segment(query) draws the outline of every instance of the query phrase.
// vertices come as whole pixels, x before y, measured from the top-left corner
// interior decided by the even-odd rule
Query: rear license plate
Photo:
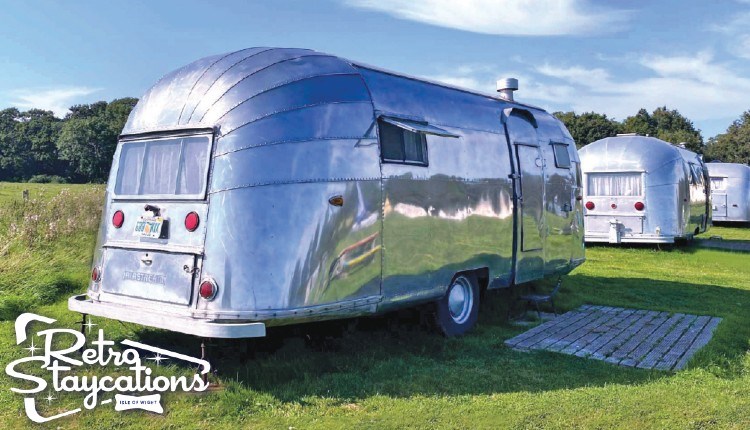
[[[142,217],[136,222],[133,234],[140,237],[159,238],[161,237],[164,220],[162,217],[156,217],[150,218]]]

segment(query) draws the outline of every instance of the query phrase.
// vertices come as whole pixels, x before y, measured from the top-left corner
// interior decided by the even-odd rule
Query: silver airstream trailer
[[[627,242],[650,243],[672,243],[679,239],[690,239],[695,235],[706,231],[710,224],[710,201],[707,170],[700,156],[692,152],[652,137],[630,134],[598,140],[579,150],[584,179],[585,241],[616,243]]]
[[[567,273],[584,261],[582,209],[580,199],[579,160],[573,140],[561,122],[543,110],[512,101],[512,78],[497,97],[428,82],[310,50],[253,48],[199,60],[165,76],[139,100],[121,134],[107,188],[106,203],[87,294],[70,298],[70,310],[204,337],[231,338],[264,336],[266,326],[367,315],[432,302],[439,328],[447,335],[462,334],[476,323],[480,292]]]
[[[710,179],[713,215],[713,221],[728,222],[750,222],[750,166],[734,163],[711,162],[707,164]]]

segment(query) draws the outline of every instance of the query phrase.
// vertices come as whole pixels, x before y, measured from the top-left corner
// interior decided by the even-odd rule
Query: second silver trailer
[[[707,162],[710,179],[713,215],[713,221],[728,222],[750,222],[750,166],[734,163]]]
[[[625,243],[629,242],[652,243],[672,243],[679,239],[688,239],[707,230],[711,221],[710,200],[707,171],[704,163],[696,153],[677,147],[656,138],[636,135],[620,135],[595,141],[579,151],[584,180],[585,241],[592,242]]]

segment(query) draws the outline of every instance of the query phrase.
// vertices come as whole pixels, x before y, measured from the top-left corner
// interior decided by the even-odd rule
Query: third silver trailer
[[[750,222],[750,166],[734,163],[711,162],[707,164],[710,177],[713,215],[713,221],[730,222]]]
[[[690,239],[695,235],[706,231],[711,222],[710,201],[707,170],[702,160],[696,153],[683,149],[656,138],[636,135],[619,135],[593,142],[580,150],[581,166],[583,170],[585,241],[617,243],[629,242],[644,243],[672,243],[679,239]]]

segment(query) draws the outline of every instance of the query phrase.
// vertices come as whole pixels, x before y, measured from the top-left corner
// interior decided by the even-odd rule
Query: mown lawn
[[[483,304],[478,329],[463,338],[445,339],[420,326],[414,312],[360,320],[356,328],[340,335],[330,328],[314,328],[331,337],[322,342],[306,342],[301,334],[313,331],[304,327],[300,334],[281,329],[252,346],[259,351],[252,360],[237,359],[237,341],[223,346],[224,356],[216,359],[220,389],[207,393],[166,395],[164,416],[137,411],[115,412],[110,404],[38,427],[94,429],[103,428],[406,428],[749,428],[750,419],[750,254],[708,249],[693,245],[668,248],[591,246],[587,251],[588,262],[566,278],[559,306],[567,310],[588,303],[718,316],[723,318],[712,341],[694,357],[686,371],[671,373],[623,368],[595,361],[544,352],[522,353],[508,349],[502,342],[524,330],[505,322],[507,293],[495,293]],[[40,314],[58,319],[61,326],[76,327],[80,317],[66,310],[67,295],[85,291],[94,231],[66,234],[43,246],[37,245],[30,249],[9,247],[0,270],[0,299],[18,300]],[[95,318],[109,339],[131,339],[197,356],[199,352],[197,339]],[[23,413],[22,396],[8,390],[20,382],[0,376],[0,428],[33,428]],[[13,319],[19,310],[8,306],[0,317],[0,364],[29,354],[14,344]],[[63,393],[49,405],[43,401],[42,414],[53,414],[81,404],[81,396]],[[750,242],[750,228],[713,228],[709,234]],[[189,374],[192,369],[172,364],[159,367],[159,374]],[[103,376],[121,369],[93,369],[90,374]]]

